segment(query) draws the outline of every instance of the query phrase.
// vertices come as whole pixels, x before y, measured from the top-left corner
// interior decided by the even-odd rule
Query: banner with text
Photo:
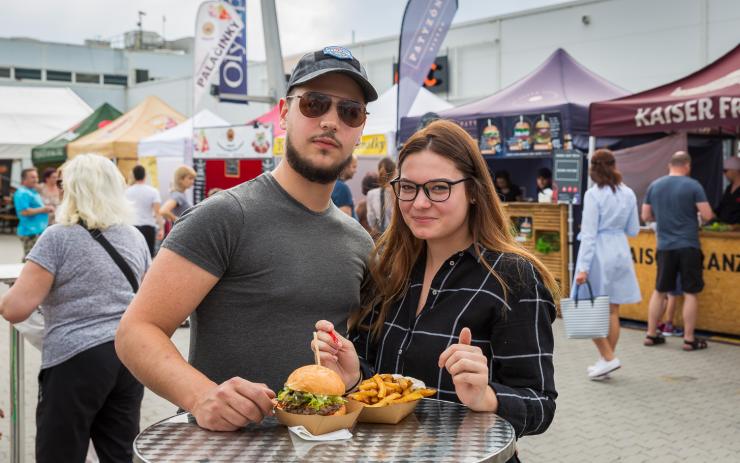
[[[194,69],[193,78],[194,90],[193,113],[198,112],[199,104],[204,94],[210,93],[210,86],[214,76],[236,39],[243,30],[244,25],[234,7],[227,3],[209,1],[201,4],[197,13],[194,47]]]
[[[219,80],[219,100],[223,102],[240,103],[247,104],[246,98],[247,94],[247,65],[246,0],[222,0],[232,5],[239,16],[244,25],[229,49],[222,62],[220,67]]]
[[[397,119],[396,123],[397,133],[400,126],[400,119],[407,116],[423,83],[426,78],[449,28],[458,6],[457,0],[409,0],[403,16],[399,46],[399,64],[397,104]]]

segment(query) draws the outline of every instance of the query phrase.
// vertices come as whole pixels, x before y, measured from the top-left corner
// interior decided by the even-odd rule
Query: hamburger
[[[342,396],[345,391],[345,386],[340,376],[331,369],[317,365],[308,365],[296,369],[288,378],[283,389],[277,395],[277,408],[289,413],[304,415],[337,416],[346,414],[345,400]]]
[[[550,123],[545,120],[543,115],[543,118],[535,123],[535,129],[534,140],[535,144],[544,145],[549,145],[551,141],[551,128]]]

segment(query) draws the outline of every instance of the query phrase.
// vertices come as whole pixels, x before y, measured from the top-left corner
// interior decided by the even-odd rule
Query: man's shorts
[[[657,269],[656,290],[659,292],[672,292],[676,290],[677,276],[680,275],[682,289],[684,293],[695,294],[701,292],[704,286],[702,263],[703,258],[701,249],[689,247],[671,250],[657,250]]]

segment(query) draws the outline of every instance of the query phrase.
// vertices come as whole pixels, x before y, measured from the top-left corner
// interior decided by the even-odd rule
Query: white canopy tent
[[[13,161],[12,182],[16,185],[20,180],[20,169],[31,166],[31,148],[47,141],[76,124],[93,112],[92,108],[70,89],[65,87],[42,87],[0,86],[0,159]]]
[[[358,170],[354,177],[347,183],[351,190],[356,202],[362,197],[361,181],[367,172],[376,172],[378,161],[385,156],[395,156],[396,152],[395,145],[395,140],[397,109],[397,84],[393,86],[379,96],[377,100],[368,104],[367,110],[369,114],[363,132],[363,136],[375,136],[379,135],[385,138],[386,153],[382,154],[372,154],[358,153]],[[454,106],[425,89],[421,88],[410,110],[410,116],[422,115],[428,112],[436,112],[451,108]]]
[[[387,133],[391,133],[395,134],[397,115],[397,84],[395,84],[380,96],[377,100],[368,104],[367,110],[369,114],[363,133],[368,135],[372,134]],[[419,92],[410,110],[408,116],[420,116],[428,112],[436,112],[452,108],[452,104],[438,97],[429,91],[422,87]]]
[[[192,166],[193,140],[193,128],[218,127],[232,125],[209,110],[205,109],[184,122],[170,129],[143,139],[138,143],[138,156],[141,163],[146,167],[149,177],[149,183],[160,191],[163,202],[168,198],[174,172],[177,167],[183,164]]]

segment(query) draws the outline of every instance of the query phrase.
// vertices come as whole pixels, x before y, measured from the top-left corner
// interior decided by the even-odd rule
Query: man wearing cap
[[[316,320],[328,318],[341,324],[360,303],[360,287],[366,272],[367,258],[373,245],[369,234],[354,220],[331,203],[333,184],[350,160],[353,149],[360,139],[366,116],[365,104],[378,98],[358,60],[346,48],[330,47],[302,56],[289,79],[287,96],[279,101],[280,124],[286,131],[286,159],[273,171],[219,194],[193,207],[177,221],[121,322],[116,339],[116,349],[121,359],[143,384],[191,414],[202,428],[223,431],[235,430],[271,414],[275,392],[295,368],[313,361],[307,342]],[[189,363],[185,361],[169,338],[188,315],[192,325]]]
[[[724,160],[724,173],[727,179],[730,183],[727,187],[716,209],[717,220],[722,223],[733,225],[740,225],[740,157],[734,156]]]

